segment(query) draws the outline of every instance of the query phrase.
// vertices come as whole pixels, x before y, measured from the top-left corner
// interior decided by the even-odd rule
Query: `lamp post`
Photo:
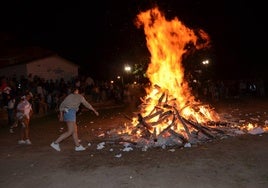
[[[208,65],[209,64],[209,60],[203,60],[202,63],[204,65]]]
[[[131,71],[132,69],[130,65],[125,65],[124,68],[125,73],[128,75]],[[123,81],[123,78],[122,79]],[[128,82],[128,79],[127,80]]]
[[[124,84],[123,75],[122,77],[118,75],[117,78],[119,80],[121,80],[122,84],[123,86]]]
[[[209,75],[210,73],[209,68],[211,63],[209,59],[204,59],[202,62],[202,75],[200,75],[200,81],[201,83],[206,82],[211,75]]]
[[[131,66],[127,65],[125,65],[124,69],[126,72],[130,72],[131,70]]]

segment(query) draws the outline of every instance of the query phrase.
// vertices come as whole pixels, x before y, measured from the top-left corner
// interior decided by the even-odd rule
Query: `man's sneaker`
[[[59,144],[52,142],[50,146],[56,150],[58,151],[62,151],[61,150],[59,146]]]
[[[25,144],[27,143],[23,140],[19,140],[18,143],[19,144]]]
[[[28,138],[26,141],[25,139],[25,144],[30,145],[32,144],[30,140]]]
[[[9,131],[10,133],[14,133],[13,129],[11,127]]]
[[[87,149],[81,145],[75,147],[75,151],[83,151]]]

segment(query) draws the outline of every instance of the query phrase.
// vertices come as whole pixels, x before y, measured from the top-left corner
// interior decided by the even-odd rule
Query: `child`
[[[29,125],[31,116],[33,112],[32,107],[32,106],[29,101],[31,97],[30,93],[25,96],[22,96],[20,101],[17,106],[17,111],[16,116],[18,120],[18,124],[21,126],[20,129],[20,139],[18,142],[18,144],[26,144],[30,145],[31,143],[29,136]]]

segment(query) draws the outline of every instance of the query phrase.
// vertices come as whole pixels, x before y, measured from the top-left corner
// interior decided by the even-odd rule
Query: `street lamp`
[[[211,63],[209,59],[206,59],[202,61],[202,66],[203,64],[202,69],[202,75],[199,75],[203,77],[200,79],[205,80],[209,79],[210,76],[211,78],[211,74],[212,72],[210,71],[211,67]]]
[[[209,60],[203,60],[202,63],[204,65],[208,65],[209,64]]]
[[[130,65],[126,65],[125,64],[124,69],[127,75],[125,76],[128,78],[128,74],[130,73],[132,69]],[[123,79],[123,78],[122,77],[122,79]],[[128,80],[129,79],[127,79],[127,80]]]
[[[130,72],[131,70],[131,66],[127,65],[126,64],[124,68],[126,72]]]
[[[124,85],[123,75],[122,77],[118,75],[117,78],[120,82],[121,79],[122,85]]]

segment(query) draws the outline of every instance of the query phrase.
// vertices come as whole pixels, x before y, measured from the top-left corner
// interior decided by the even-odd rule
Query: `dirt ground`
[[[13,134],[9,134],[7,126],[1,126],[0,133],[0,187],[11,188],[31,187],[46,188],[70,187],[119,188],[169,187],[196,188],[223,188],[227,187],[260,188],[268,188],[268,134],[266,133],[256,135],[248,134],[207,142],[189,148],[175,146],[168,148],[149,148],[146,152],[137,147],[130,151],[122,151],[122,145],[118,142],[111,142],[101,135],[112,129],[122,125],[127,120],[125,115],[132,116],[132,109],[124,106],[113,108],[106,106],[96,106],[100,114],[99,118],[89,111],[84,111],[78,118],[79,135],[84,146],[88,146],[87,150],[82,152],[75,152],[72,137],[61,143],[61,152],[54,151],[49,145],[65,129],[65,125],[57,120],[56,114],[43,117],[35,117],[31,123],[31,135],[32,145],[17,145],[18,130]],[[248,99],[230,100],[213,103],[216,111],[227,114],[233,120],[257,121],[262,127],[268,119],[268,99]],[[96,148],[101,142],[105,142],[105,146],[102,150]],[[5,124],[4,119],[0,124]]]

